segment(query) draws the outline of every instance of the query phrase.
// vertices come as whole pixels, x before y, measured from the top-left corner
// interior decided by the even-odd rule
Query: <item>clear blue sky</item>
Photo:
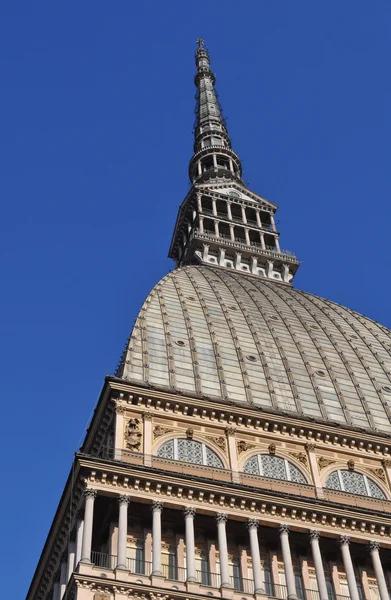
[[[278,205],[282,247],[294,250],[302,261],[295,286],[347,305],[390,326],[390,272],[391,4],[389,0],[330,0],[326,2],[277,0],[207,2],[106,0],[56,2],[45,0],[34,2],[3,0],[0,7],[1,88],[0,105],[1,282],[1,328],[3,487],[0,502],[4,580],[2,594],[16,599],[24,598],[76,450],[106,374],[113,374],[136,314],[149,289],[173,266],[166,257],[177,208],[188,190],[187,167],[192,149],[194,50],[198,35],[206,39],[234,147],[243,160],[244,178],[253,189]]]

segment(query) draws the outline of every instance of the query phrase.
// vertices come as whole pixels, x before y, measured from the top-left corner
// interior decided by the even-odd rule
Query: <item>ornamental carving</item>
[[[219,523],[224,523],[224,525],[227,521],[227,515],[224,513],[217,513],[216,517],[216,521]]]
[[[295,458],[302,464],[307,467],[308,459],[307,455],[303,452],[298,452],[300,453],[291,453],[291,456]]]
[[[369,471],[383,482],[386,483],[386,478],[384,470],[381,468],[369,468],[368,471]]]
[[[352,471],[354,471],[355,467],[355,461],[352,459],[351,459],[347,461],[347,465],[349,470]]]
[[[156,425],[153,431],[154,438],[160,437],[161,436],[165,434],[173,432],[174,430],[171,428],[162,427],[161,425]]]
[[[139,430],[139,419],[135,418],[131,418],[127,425],[125,437],[126,444],[126,448],[132,450],[139,450],[141,443],[141,438],[142,434]]]
[[[145,411],[142,414],[142,416],[144,421],[147,420],[152,420],[153,414],[151,412]]]
[[[126,409],[126,405],[125,407],[120,400],[114,400],[114,409],[117,415],[118,414],[124,414]]]
[[[225,429],[226,434],[229,435],[235,435],[236,431],[236,427],[232,426],[227,426]]]
[[[306,443],[305,446],[305,450],[306,448],[307,452],[311,452],[315,451],[316,447],[316,444],[314,443]]]
[[[276,454],[276,445],[275,443],[271,443],[268,447],[269,454],[273,456]]]
[[[221,449],[225,452],[226,452],[226,441],[225,437],[221,436],[217,436],[219,437],[210,437],[209,439]]]
[[[391,459],[383,459],[382,462],[383,467],[386,468],[391,468]]]
[[[241,440],[237,442],[237,446],[238,454],[240,454],[255,447],[255,445],[254,444],[250,444],[243,440]]]
[[[194,436],[194,430],[190,428],[186,430],[186,435],[187,439],[188,439],[192,440]]]
[[[107,592],[96,592],[93,597],[93,600],[110,600],[110,594]]]
[[[336,463],[336,461],[332,459],[330,459],[322,456],[318,458],[318,465],[320,470],[321,470],[332,464]]]
[[[319,540],[320,536],[320,531],[313,529],[314,530],[310,530],[309,534],[310,540]]]
[[[378,552],[380,548],[380,542],[376,541],[370,541],[368,545],[370,551],[374,551]]]

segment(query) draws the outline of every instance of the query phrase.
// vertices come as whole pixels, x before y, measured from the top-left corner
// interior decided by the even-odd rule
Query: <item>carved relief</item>
[[[243,440],[241,440],[237,442],[237,446],[238,454],[240,454],[255,447],[255,445],[254,444],[250,444]]]
[[[355,469],[355,461],[352,459],[351,459],[347,461],[347,465],[349,470],[352,471]]]
[[[188,439],[192,440],[194,436],[194,430],[190,428],[186,430],[186,435],[187,439]]]
[[[275,455],[276,451],[276,445],[275,443],[271,443],[268,447],[269,454],[273,456]]]
[[[107,592],[96,592],[93,597],[93,600],[110,600],[110,594]]]
[[[209,439],[221,449],[225,452],[226,452],[226,441],[225,437],[221,436],[217,436],[219,437],[210,437]]]
[[[391,466],[391,459],[383,459],[382,462],[383,467],[386,468],[390,468]]]
[[[386,477],[383,469],[381,468],[370,468],[367,470],[377,477],[383,482],[386,483]]]
[[[175,431],[171,428],[163,427],[160,425],[156,425],[154,428],[153,432],[154,438],[160,437],[161,436],[167,433],[169,433]]]
[[[131,418],[127,424],[125,437],[126,445],[126,449],[134,450],[138,451],[140,447],[141,443],[141,438],[142,434],[139,430],[139,419]]]
[[[225,429],[226,434],[229,435],[235,435],[236,431],[236,427],[232,426],[227,426]]]
[[[336,463],[336,460],[330,459],[322,456],[318,458],[318,465],[320,470],[321,470],[332,464]]]
[[[302,452],[298,452],[300,453],[291,453],[291,456],[295,458],[302,464],[305,466],[307,466],[308,460],[306,453]]]

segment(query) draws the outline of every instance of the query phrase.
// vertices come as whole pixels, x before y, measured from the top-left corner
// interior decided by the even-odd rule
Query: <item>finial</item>
[[[206,47],[205,46],[205,42],[203,38],[201,36],[199,39],[198,37],[196,41],[198,45],[198,49]]]

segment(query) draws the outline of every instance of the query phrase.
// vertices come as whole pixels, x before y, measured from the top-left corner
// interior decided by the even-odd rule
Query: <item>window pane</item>
[[[289,466],[290,477],[291,481],[298,483],[302,483],[307,484],[306,480],[298,468],[297,468],[293,465],[289,463],[288,462]]]
[[[385,499],[385,496],[381,489],[374,482],[367,478],[368,487],[370,491],[370,495],[373,497],[381,499]]]
[[[173,440],[169,440],[162,445],[156,454],[160,457],[168,459],[174,459],[174,442]]]
[[[362,495],[367,495],[364,478],[363,474],[343,470],[345,471],[341,471],[341,475],[344,489],[344,491],[355,494]]]
[[[262,454],[261,459],[262,467],[264,476],[272,478],[285,480],[287,479],[287,475],[285,467],[285,461],[281,458],[273,456],[263,455]]]
[[[254,456],[247,461],[244,466],[244,472],[258,475],[260,474],[259,470],[258,457]]]
[[[326,483],[326,488],[331,489],[337,490],[341,490],[340,480],[339,479],[337,470],[328,476]]]

